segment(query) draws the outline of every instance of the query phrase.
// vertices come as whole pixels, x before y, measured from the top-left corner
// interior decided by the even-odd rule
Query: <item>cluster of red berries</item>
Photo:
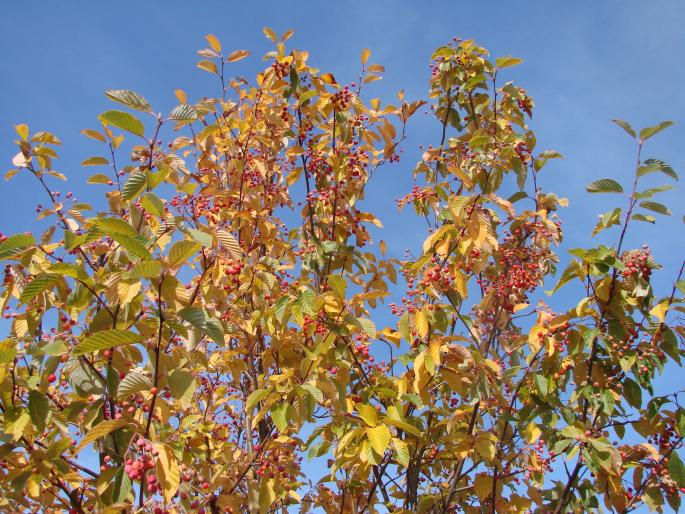
[[[530,161],[531,157],[531,153],[527,146],[526,142],[520,141],[514,145],[514,150],[518,157],[524,164]]]
[[[639,276],[648,281],[652,273],[652,269],[649,263],[650,251],[646,246],[641,250],[630,251],[624,253],[622,259],[625,269],[621,274],[625,277],[635,276]]]
[[[426,203],[437,199],[437,195],[435,191],[428,187],[421,188],[417,185],[413,185],[412,192],[399,199],[396,199],[397,207],[400,208],[409,203],[413,203],[414,205],[423,209]]]
[[[285,62],[274,61],[271,66],[276,76],[281,79],[289,74],[290,68],[290,64]]]
[[[344,111],[348,109],[351,103],[353,98],[353,94],[349,90],[349,86],[345,86],[344,88],[338,91],[332,95],[332,101],[334,105],[335,110],[339,112]]]
[[[158,450],[142,437],[139,437],[135,444],[139,453],[138,457],[134,459],[130,458],[126,460],[124,470],[131,480],[140,480],[147,471],[155,468],[156,462],[155,457],[159,454]],[[147,492],[152,493],[157,491],[159,487],[156,475],[151,474],[147,476]]]
[[[314,334],[321,335],[325,335],[328,333],[328,329],[326,325],[326,320],[325,311],[321,310],[316,317],[313,317],[306,315],[303,316],[303,324],[302,322],[303,331],[308,333],[311,329]]]

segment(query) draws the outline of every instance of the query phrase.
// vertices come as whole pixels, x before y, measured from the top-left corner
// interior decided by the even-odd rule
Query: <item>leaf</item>
[[[216,235],[218,240],[221,245],[230,253],[232,257],[237,259],[242,257],[243,253],[241,248],[237,240],[230,232],[224,230],[218,229]]]
[[[112,493],[112,501],[115,503],[124,503],[132,489],[132,485],[129,476],[124,472],[124,467],[120,467],[117,471],[114,478]]]
[[[102,142],[106,142],[106,140],[105,136],[98,131],[90,129],[84,129],[80,131],[80,133],[92,139],[97,140]]]
[[[203,331],[216,343],[222,345],[224,344],[224,332],[223,327],[220,321],[209,316],[204,309],[187,307],[180,310],[178,315],[195,327]]]
[[[365,48],[362,50],[361,57],[361,64],[364,65],[365,65],[371,55],[371,50],[367,48]]]
[[[367,404],[358,404],[356,408],[359,415],[365,423],[371,427],[376,427],[378,420],[378,413],[375,407],[371,405]]]
[[[93,221],[93,223],[98,229],[106,234],[111,236],[114,234],[121,234],[129,236],[136,236],[137,233],[134,227],[122,219],[116,218],[98,218]]]
[[[197,67],[204,70],[218,75],[218,70],[216,65],[214,62],[207,60],[203,60],[197,63]]]
[[[285,403],[276,406],[271,409],[271,416],[272,420],[277,428],[279,432],[284,432],[288,429],[289,425],[288,412],[287,413],[289,404]]]
[[[95,157],[90,157],[81,162],[82,167],[83,166],[90,166],[105,165],[109,165],[109,161],[106,158],[98,156],[93,156]]]
[[[371,446],[378,454],[383,455],[385,451],[388,447],[390,442],[391,436],[390,432],[387,426],[383,425],[378,425],[378,426],[366,429],[366,434]]]
[[[104,93],[107,97],[115,101],[137,110],[147,112],[152,112],[152,108],[146,99],[142,95],[130,90],[109,90]]]
[[[496,58],[496,66],[501,69],[514,66],[522,63],[524,59],[517,58],[510,56]]]
[[[646,201],[640,202],[640,206],[644,208],[660,214],[668,216],[672,214],[668,208],[662,204],[656,202]]]
[[[629,378],[625,378],[623,382],[623,392],[624,396],[628,402],[631,406],[637,409],[641,408],[642,400],[642,392],[640,386],[636,382]]]
[[[667,312],[671,303],[667,300],[661,302],[651,309],[649,313],[653,316],[657,318],[659,322],[663,323]]]
[[[375,324],[371,320],[363,318],[358,318],[357,321],[366,334],[371,338],[376,338],[376,328]]]
[[[173,244],[168,253],[168,268],[174,268],[182,265],[201,248],[200,244],[196,242],[188,240],[180,240]]]
[[[544,375],[540,374],[536,374],[534,378],[537,386],[540,393],[543,398],[547,396],[549,389],[549,381]]]
[[[157,278],[160,276],[162,268],[162,263],[158,261],[141,261],[135,265],[131,271],[126,274],[129,278]]]
[[[168,377],[168,381],[169,389],[173,397],[181,402],[182,404],[187,405],[192,401],[196,386],[196,381],[194,375],[190,372],[184,370],[176,369]]]
[[[0,260],[13,256],[25,250],[29,247],[35,245],[35,238],[30,234],[18,234],[9,237],[0,244]]]
[[[128,345],[142,341],[142,336],[138,334],[129,331],[116,329],[111,329],[98,332],[87,338],[76,346],[73,350],[72,355],[77,356],[113,347]]]
[[[610,179],[601,179],[591,183],[586,187],[587,192],[594,193],[622,193],[623,190],[620,184],[614,180]]]
[[[49,288],[61,278],[59,274],[44,273],[37,276],[25,286],[19,298],[19,301],[25,304],[32,300],[41,293]]]
[[[428,334],[430,328],[427,316],[425,312],[421,310],[415,311],[414,320],[415,326],[418,334],[421,338],[425,338]]]
[[[650,138],[666,128],[674,124],[672,121],[664,121],[655,126],[645,128],[641,130],[639,136],[641,141],[644,141]]]
[[[630,124],[625,121],[618,119],[612,119],[611,121],[620,127],[633,138],[637,138],[637,135],[635,131],[631,126]]]
[[[272,29],[268,27],[263,27],[263,32],[267,38],[271,40],[272,42],[277,43],[278,39],[277,35]]]
[[[128,425],[128,421],[122,418],[121,419],[107,420],[103,421],[85,433],[84,436],[75,449],[75,453],[79,452],[89,444],[94,442],[99,439],[104,437],[116,430],[124,427]]]
[[[180,483],[180,472],[177,460],[170,447],[164,444],[157,443],[153,446],[158,450],[158,454],[156,468],[163,495],[166,502],[170,502],[177,491]]]
[[[258,389],[251,393],[247,400],[245,404],[245,412],[251,412],[258,403],[266,399],[271,393],[271,391],[267,389]]]
[[[669,458],[668,469],[670,477],[677,483],[679,487],[685,487],[685,466],[682,461],[680,457],[676,451],[672,451]]]
[[[641,166],[638,170],[638,176],[657,171],[659,171],[663,173],[677,181],[680,179],[677,174],[673,168],[662,160],[654,159],[648,159],[644,161],[645,166]]]
[[[123,399],[133,394],[144,391],[149,391],[153,386],[151,380],[146,376],[141,373],[132,371],[126,374],[119,384],[117,391],[117,396],[119,399]]]
[[[210,46],[215,52],[220,53],[222,49],[221,43],[217,37],[211,34],[209,34],[205,36]]]
[[[139,171],[131,173],[124,186],[122,192],[122,197],[126,200],[130,200],[136,197],[145,187],[147,183],[147,177],[146,173]]]
[[[246,50],[237,50],[233,52],[227,57],[227,62],[236,62],[245,58],[245,57],[249,56],[251,52],[250,52]]]
[[[140,241],[145,239],[141,237],[131,237],[121,234],[112,234],[110,237],[124,248],[129,254],[144,260],[149,260],[151,256],[145,245]]]
[[[45,429],[50,412],[50,408],[48,398],[42,393],[36,390],[31,390],[29,393],[28,411],[32,422],[39,432],[41,432]]]
[[[393,455],[398,464],[406,468],[409,466],[410,458],[409,450],[407,444],[403,441],[397,438],[392,438],[393,451]]]
[[[164,205],[160,199],[154,194],[149,192],[141,197],[141,204],[145,210],[160,217],[165,217],[165,210]]]
[[[647,222],[653,224],[656,222],[656,218],[650,215],[645,215],[641,214],[637,213],[639,214],[633,214],[630,218],[639,221]]]
[[[193,121],[198,119],[198,114],[196,109],[191,105],[187,104],[183,104],[176,107],[171,111],[169,115],[169,119],[177,121]]]
[[[98,118],[103,124],[112,125],[121,129],[142,137],[144,136],[144,126],[142,122],[132,115],[122,111],[110,110],[100,115]]]

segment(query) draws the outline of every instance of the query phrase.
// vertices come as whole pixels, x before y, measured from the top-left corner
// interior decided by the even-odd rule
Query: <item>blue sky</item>
[[[538,2],[385,1],[372,0],[340,2],[284,1],[240,2],[202,1],[39,2],[26,0],[5,3],[0,14],[0,135],[0,172],[11,167],[15,123],[28,123],[32,130],[53,130],[64,142],[56,168],[71,177],[69,184],[57,186],[84,200],[101,198],[102,187],[80,185],[92,171],[79,167],[81,160],[102,150],[79,133],[80,128],[97,127],[96,115],[114,106],[102,93],[111,88],[133,89],[147,97],[157,111],[167,112],[175,105],[174,88],[185,89],[190,99],[217,94],[215,78],[195,67],[206,33],[216,34],[227,50],[248,49],[254,54],[234,66],[236,74],[251,75],[262,67],[261,57],[272,45],[262,36],[261,27],[269,26],[279,33],[291,27],[297,31],[289,45],[310,51],[312,64],[333,72],[341,83],[356,80],[361,49],[372,49],[372,61],[385,65],[384,80],[370,85],[367,98],[379,96],[389,103],[401,87],[410,101],[427,94],[428,61],[433,49],[455,36],[475,39],[495,56],[512,54],[526,61],[505,76],[527,89],[537,103],[532,125],[538,136],[538,149],[558,149],[566,158],[548,165],[542,175],[543,188],[570,198],[570,208],[561,213],[566,233],[565,249],[585,245],[598,214],[623,203],[619,197],[590,196],[583,191],[587,182],[607,176],[627,183],[633,175],[635,156],[633,143],[610,119],[623,118],[638,128],[669,119],[677,124],[650,141],[643,156],[661,158],[679,171],[685,170],[685,106],[683,54],[685,50],[685,4],[682,0]],[[396,211],[394,200],[411,189],[411,170],[418,157],[417,146],[438,141],[437,122],[419,113],[409,126],[404,156],[400,164],[384,168],[369,189],[368,202],[386,225],[383,236],[398,257],[404,248],[417,249],[424,234],[422,226]],[[685,252],[683,190],[681,186],[661,198],[674,212],[673,218],[661,218],[656,226],[635,223],[628,240],[628,248],[648,243],[657,259],[668,271],[656,274],[656,287],[665,293]],[[10,184],[0,180],[0,231],[8,234],[36,229],[34,206],[47,200],[29,177],[16,176]],[[670,390],[685,387],[681,373],[668,373],[661,383]],[[560,298],[575,304],[570,291]]]

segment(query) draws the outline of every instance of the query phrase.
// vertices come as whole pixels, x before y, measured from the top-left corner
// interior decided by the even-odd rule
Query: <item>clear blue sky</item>
[[[271,47],[260,31],[265,24],[280,33],[289,28],[297,30],[289,45],[310,51],[312,64],[332,71],[341,83],[357,78],[360,52],[366,46],[373,51],[372,61],[385,65],[384,81],[375,83],[366,92],[390,102],[400,87],[410,100],[427,95],[428,61],[432,50],[455,36],[475,39],[495,56],[512,54],[526,61],[507,75],[529,91],[537,105],[532,126],[538,134],[538,149],[556,149],[566,158],[549,164],[542,176],[543,187],[568,197],[572,206],[563,213],[568,248],[584,245],[598,214],[620,203],[619,197],[590,196],[583,191],[587,183],[606,176],[627,182],[633,175],[635,152],[630,139],[609,119],[624,118],[638,128],[669,119],[677,124],[650,141],[644,156],[662,158],[681,173],[685,168],[685,65],[685,2],[681,0],[606,0],[491,2],[379,0],[337,2],[289,1],[234,2],[202,1],[39,2],[27,0],[4,3],[0,18],[0,156],[3,172],[11,167],[15,123],[28,123],[32,130],[52,130],[65,141],[56,167],[73,179],[59,188],[74,191],[81,200],[95,199],[102,194],[101,186],[78,185],[92,172],[78,166],[82,159],[99,153],[101,149],[78,133],[81,128],[97,127],[96,115],[113,106],[102,94],[108,88],[134,89],[148,98],[156,110],[166,112],[176,104],[172,90],[182,87],[191,99],[218,94],[214,77],[196,68],[197,50],[205,46],[204,35],[212,32],[220,38],[225,49],[249,49],[254,55],[234,66],[237,74],[250,75],[262,67],[261,55]],[[398,256],[405,247],[418,248],[423,228],[396,214],[394,199],[408,192],[418,144],[436,143],[439,135],[435,121],[418,114],[411,125],[402,163],[383,169],[370,189],[370,202],[386,226],[383,237]],[[665,292],[685,252],[683,187],[661,197],[675,213],[672,219],[660,219],[656,227],[636,222],[628,242],[631,247],[648,243],[656,257],[671,272],[658,274],[655,284]],[[34,205],[46,202],[42,192],[27,177],[17,176],[10,184],[0,181],[0,232],[13,233],[36,229]],[[681,373],[669,373],[662,384],[670,389],[685,387]]]

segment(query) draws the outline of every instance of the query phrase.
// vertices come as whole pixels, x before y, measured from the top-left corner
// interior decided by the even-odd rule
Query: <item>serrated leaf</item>
[[[112,501],[115,503],[125,503],[128,496],[132,490],[132,485],[129,476],[125,472],[123,467],[120,467],[115,474],[112,487]]]
[[[158,455],[156,464],[156,468],[163,495],[166,502],[170,502],[177,491],[180,483],[180,472],[177,460],[169,446],[157,442],[154,446],[158,451]]]
[[[644,201],[640,203],[640,206],[644,208],[663,215],[667,215],[667,216],[672,214],[668,208],[662,204],[656,202],[648,201]]]
[[[181,240],[173,244],[168,253],[168,268],[174,268],[183,265],[186,261],[200,250],[201,246],[199,243],[188,240]]]
[[[376,328],[375,324],[371,320],[364,318],[357,318],[357,321],[366,334],[371,338],[376,338]]]
[[[153,386],[151,380],[146,376],[141,373],[135,372],[128,372],[120,382],[117,389],[117,396],[119,399],[123,399],[133,394],[144,391],[149,391]]]
[[[108,98],[134,109],[146,112],[151,112],[152,108],[146,99],[142,95],[130,90],[109,90],[104,93]]]
[[[315,386],[310,384],[303,384],[302,386],[317,403],[322,403],[324,399],[323,394],[321,390]]]
[[[644,161],[645,165],[640,167],[638,170],[638,176],[645,175],[645,174],[658,171],[663,173],[677,181],[680,179],[674,169],[669,165],[663,161],[658,159],[648,159]]]
[[[144,260],[149,260],[151,256],[144,243],[143,245],[144,238],[140,237],[132,237],[121,234],[115,234],[110,235],[111,238],[122,246],[129,254]]]
[[[587,192],[594,193],[623,193],[623,188],[619,183],[614,180],[610,179],[601,179],[591,183],[586,187]]]
[[[196,386],[196,381],[194,375],[186,370],[177,369],[172,371],[168,377],[168,383],[169,389],[173,397],[181,402],[182,404],[187,405],[192,401]]]
[[[196,109],[191,105],[187,104],[183,104],[176,107],[171,111],[169,115],[169,119],[176,121],[194,121],[198,119],[198,114]]]
[[[392,440],[394,458],[400,466],[407,468],[409,466],[410,458],[409,450],[407,444],[403,441],[394,437]]]
[[[620,127],[633,138],[637,138],[637,135],[635,131],[630,125],[630,124],[625,121],[618,119],[614,119],[611,121]]]
[[[672,451],[669,458],[668,469],[670,477],[677,483],[679,487],[685,487],[685,466],[677,452]]]
[[[77,356],[113,347],[128,345],[140,342],[142,339],[142,335],[125,330],[111,329],[98,332],[84,340],[73,349],[72,355]]]
[[[645,128],[641,130],[639,136],[641,141],[644,141],[650,138],[666,128],[674,124],[672,121],[664,121],[655,126]]]
[[[258,403],[266,399],[271,393],[271,391],[267,389],[259,389],[250,394],[245,404],[245,412],[251,412]]]
[[[122,190],[122,197],[126,200],[130,200],[136,197],[140,193],[141,193],[146,186],[147,182],[147,176],[145,172],[137,171],[130,174]]]
[[[122,418],[121,419],[107,420],[103,421],[86,432],[81,440],[75,448],[75,453],[79,452],[88,445],[108,435],[114,431],[128,425],[128,421]]]
[[[277,428],[279,432],[284,432],[288,429],[289,425],[288,412],[288,404],[281,404],[271,409],[271,418]]]
[[[210,72],[214,74],[218,74],[217,66],[214,62],[207,60],[203,60],[197,63],[197,67],[206,71]]]
[[[98,156],[94,156],[88,158],[81,162],[82,167],[83,166],[90,166],[105,165],[109,165],[109,161],[106,158]]]
[[[390,442],[391,436],[390,432],[387,426],[383,425],[379,425],[372,428],[367,428],[366,433],[367,437],[371,446],[378,454],[383,455],[385,451],[388,447]]]
[[[108,235],[121,234],[134,237],[137,233],[134,227],[122,219],[116,218],[98,218],[93,221],[93,225],[98,229]]]
[[[217,238],[222,247],[226,249],[230,253],[232,257],[238,259],[242,257],[243,253],[238,241],[230,232],[221,229],[216,232]]]
[[[143,208],[152,214],[154,214],[160,217],[165,217],[165,210],[164,205],[160,199],[154,194],[149,192],[142,196],[140,201]]]
[[[128,113],[122,111],[110,110],[100,115],[98,118],[101,122],[107,125],[111,125],[132,133],[141,137],[144,136],[144,124],[134,116]]]
[[[5,259],[24,251],[31,246],[35,245],[35,240],[32,234],[17,234],[9,237],[0,244],[0,259]]]
[[[19,302],[26,304],[32,300],[41,293],[49,288],[60,279],[60,274],[44,273],[37,276],[25,286],[19,298]]]
[[[356,407],[357,411],[364,422],[371,427],[375,427],[378,422],[378,413],[375,407],[371,405],[365,404],[358,404]]]
[[[243,59],[251,54],[250,53],[250,52],[246,50],[236,50],[231,53],[227,58],[227,62],[236,62]]]
[[[162,263],[158,261],[141,261],[134,266],[126,275],[131,278],[157,278],[160,276],[162,268]]]
[[[39,432],[42,432],[45,428],[50,412],[49,400],[44,394],[36,390],[30,390],[29,395],[28,410],[32,422]]]

